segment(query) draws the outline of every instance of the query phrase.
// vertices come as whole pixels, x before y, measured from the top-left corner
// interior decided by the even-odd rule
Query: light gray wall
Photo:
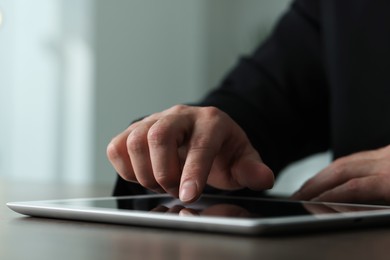
[[[269,32],[274,22],[290,1],[286,0],[138,0],[117,0],[113,1],[97,0],[96,5],[95,59],[96,63],[95,122],[95,146],[94,163],[97,182],[113,182],[116,175],[105,157],[105,148],[112,137],[124,129],[134,119],[168,107],[177,103],[188,103],[198,99],[218,83],[226,72],[234,64],[238,57],[247,53]]]

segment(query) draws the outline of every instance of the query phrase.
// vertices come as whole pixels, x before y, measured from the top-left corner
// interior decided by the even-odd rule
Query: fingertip
[[[195,181],[189,180],[187,180],[182,183],[180,187],[179,197],[182,202],[189,203],[195,201],[199,196],[199,190],[197,185]]]
[[[275,176],[272,170],[266,164],[262,163],[260,163],[259,167],[261,168],[260,171],[262,178],[264,178],[264,184],[268,185],[268,186],[264,188],[269,189],[273,188],[275,181]]]

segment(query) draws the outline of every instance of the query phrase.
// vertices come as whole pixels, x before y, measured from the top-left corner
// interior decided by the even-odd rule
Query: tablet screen
[[[186,216],[195,216],[249,218],[261,218],[284,217],[311,215],[316,215],[351,212],[368,211],[389,209],[388,207],[356,205],[346,204],[289,201],[269,199],[246,198],[236,197],[210,196],[204,195],[197,202],[190,204],[184,204],[177,199],[167,196],[150,196],[114,198],[110,199],[88,200],[73,200],[57,202],[65,205],[107,209],[115,209],[170,214],[176,214]]]

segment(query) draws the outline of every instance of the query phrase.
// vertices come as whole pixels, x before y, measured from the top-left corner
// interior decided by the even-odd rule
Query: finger
[[[352,179],[343,184],[325,192],[321,194],[312,200],[318,201],[341,202],[346,202],[355,203],[357,202],[362,203],[378,201],[388,201],[389,196],[389,192],[387,188],[389,184],[389,181],[384,179],[377,175],[372,175],[365,177]]]
[[[134,126],[131,126],[123,132],[112,139],[110,143],[108,144],[106,153],[109,160],[112,165],[118,174],[124,179],[128,181],[136,181],[130,158],[128,152],[126,142],[128,135],[131,131]]]
[[[228,190],[235,190],[243,188],[249,188],[253,190],[262,190],[272,188],[274,181],[274,175],[271,169],[266,165],[263,162],[257,151],[250,145],[249,141],[245,137],[242,142],[238,145],[232,141],[225,144],[222,147],[214,161],[210,175],[208,176],[207,183],[216,188]],[[228,138],[229,140],[238,139],[236,134],[234,138]]]
[[[232,124],[229,126],[223,115],[215,115],[212,120],[197,123],[192,135],[188,147],[186,159],[182,174],[180,190],[180,199],[185,202],[192,202],[196,200],[204,188],[206,182],[217,188],[229,190],[243,188],[247,187],[251,189],[260,190],[271,188],[274,182],[274,176],[272,172],[262,161],[257,152],[253,149],[245,135],[239,128]],[[210,114],[214,111],[209,112]]]
[[[188,146],[187,157],[182,172],[179,197],[182,201],[187,203],[195,201],[201,194],[206,184],[212,165],[217,153],[221,146],[223,136],[216,133],[216,128],[215,128],[208,126],[201,130],[200,127],[196,127],[190,141]]]
[[[129,133],[127,140],[127,147],[136,180],[144,187],[151,190],[158,192],[164,192],[164,191],[155,179],[152,168],[149,150],[147,137],[149,129],[156,121],[145,121],[141,123]]]
[[[181,178],[179,198],[184,202],[188,203],[197,200],[202,192],[208,179],[215,160],[218,154],[225,153],[227,151],[221,151],[222,144],[232,138],[236,138],[238,136],[232,135],[232,129],[234,126],[226,115],[215,108],[209,107],[205,107],[198,111],[203,114],[200,119],[194,122],[190,139],[187,146],[187,156],[184,164]],[[226,181],[226,179],[232,179],[225,173],[231,171],[226,166],[223,170],[226,176],[220,176],[216,181]],[[225,164],[230,164],[229,161],[231,157],[227,156],[221,160],[226,161]],[[229,150],[226,154],[233,154],[235,150]]]
[[[352,179],[357,178],[363,177],[371,174],[373,167],[373,163],[374,161],[369,155],[365,157],[360,154],[350,156],[339,159],[331,164],[305,183],[292,197],[293,199],[304,200],[309,200],[313,198],[318,196],[326,191],[338,186]]]
[[[154,123],[149,130],[147,138],[149,149],[150,157],[154,178],[159,185],[167,192],[176,197],[178,197],[178,193],[181,173],[180,158],[179,160],[178,149],[184,141],[184,138],[187,134],[191,125],[187,117],[179,116],[166,116]]]
[[[272,188],[274,183],[274,175],[271,169],[266,165],[262,161],[260,157],[256,151],[252,148],[248,148],[249,151],[240,157],[240,159],[233,165],[232,170],[232,174],[234,179],[238,182],[241,187],[247,187],[253,190],[263,190]]]

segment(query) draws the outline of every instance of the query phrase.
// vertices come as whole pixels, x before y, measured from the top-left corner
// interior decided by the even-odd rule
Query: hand
[[[390,145],[381,149],[356,153],[349,156],[343,157],[337,160],[324,169],[315,176],[307,181],[292,197],[293,199],[304,200],[326,201],[339,202],[357,202],[361,203],[376,202],[390,202]]]
[[[179,105],[159,113],[154,114],[140,121],[133,124],[111,141],[107,148],[107,156],[115,169],[121,177],[128,181],[137,182],[146,188],[159,192],[167,192],[185,202],[195,201],[200,195],[205,187],[206,183],[216,188],[230,190],[245,188],[256,190],[267,189],[273,187],[274,177],[272,171],[263,163],[258,153],[251,145],[243,130],[226,114],[214,107],[195,107]]]

